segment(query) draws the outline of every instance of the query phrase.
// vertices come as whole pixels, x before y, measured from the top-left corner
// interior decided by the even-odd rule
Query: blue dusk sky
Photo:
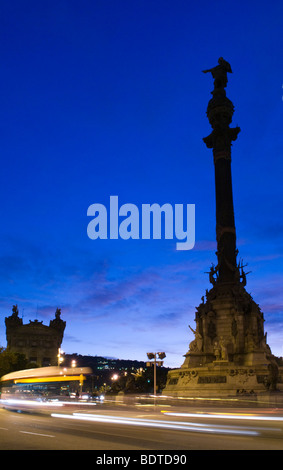
[[[281,1],[126,0],[51,0],[47,2],[2,0],[0,4],[1,91],[0,110],[1,199],[0,262],[0,345],[6,348],[5,317],[10,315],[15,303],[25,324],[36,319],[46,324],[54,318],[56,307],[61,308],[66,327],[62,348],[65,352],[142,360],[146,360],[146,352],[166,351],[165,365],[179,368],[194,336],[188,325],[194,328],[195,309],[210,286],[207,272],[212,262],[216,264],[214,164],[211,150],[207,149],[202,139],[212,132],[205,112],[213,86],[212,76],[201,71],[216,66],[220,55],[230,63],[233,71],[228,78],[227,96],[236,105],[232,126],[240,125],[241,131],[232,149],[232,167],[234,202],[239,258],[248,264],[248,291],[263,310],[268,342],[275,356],[283,356],[283,287],[282,214],[283,200],[282,181],[283,159],[282,128],[283,100],[283,14]],[[196,224],[194,250],[176,251],[176,240],[92,240],[87,236],[88,206],[98,202],[108,208],[111,195],[119,196],[119,206],[129,202],[141,209],[142,204],[195,204]]]

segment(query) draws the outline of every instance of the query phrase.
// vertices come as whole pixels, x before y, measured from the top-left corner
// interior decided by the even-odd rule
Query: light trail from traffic
[[[9,406],[14,407],[18,407],[16,408],[21,409],[23,407],[32,407],[39,408],[44,407],[42,408],[53,407],[59,407],[63,406],[63,402],[56,402],[48,401],[36,400],[14,399],[1,399],[0,403],[4,408]]]
[[[183,409],[170,410],[170,414],[165,413],[158,408],[140,411],[135,410],[133,406],[120,408],[113,405],[92,408],[87,407],[81,408],[76,404],[73,409],[69,406],[43,409],[37,408],[25,410],[21,413],[10,413],[9,409],[0,409],[0,440],[2,449],[40,449],[121,450],[199,450],[209,449],[220,450],[230,449],[247,450],[282,450],[283,430],[282,411],[277,409],[267,410]],[[270,420],[251,420],[256,415],[261,416],[269,415]],[[233,415],[237,415],[237,420],[228,420]],[[177,414],[183,416],[172,416],[173,412]],[[273,420],[272,417],[279,417],[279,420]],[[245,414],[250,415],[245,421]]]
[[[164,414],[176,417],[190,417],[205,418],[222,419],[249,420],[272,421],[283,421],[283,417],[261,416],[263,415],[248,414],[244,413],[242,414],[222,413],[218,414],[210,413],[191,413],[173,412],[163,411]]]
[[[54,418],[99,422],[103,423],[128,425],[133,426],[152,427],[156,428],[195,432],[229,434],[251,436],[259,436],[259,430],[245,427],[241,429],[232,426],[216,425],[179,421],[156,420],[152,419],[130,418],[119,416],[114,416],[87,414],[81,413],[65,414],[53,413],[50,415]]]
[[[65,400],[49,399],[22,399],[6,398],[0,400],[0,407],[8,409],[13,409],[19,411],[24,411],[28,410],[31,411],[35,410],[40,411],[49,410],[51,411],[56,408],[71,407],[77,406],[81,408],[88,407],[93,407],[97,405],[97,403],[93,402],[73,400]]]

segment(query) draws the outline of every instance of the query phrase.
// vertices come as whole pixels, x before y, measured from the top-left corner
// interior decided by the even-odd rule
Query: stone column
[[[231,66],[220,57],[218,66],[205,72],[211,72],[215,79],[214,83],[213,98],[209,101],[207,109],[207,115],[212,128],[212,133],[207,137],[203,139],[207,147],[213,150],[215,173],[216,209],[216,223],[217,257],[218,261],[217,270],[217,282],[234,282],[238,271],[236,259],[237,255],[236,244],[236,235],[234,215],[231,168],[231,147],[232,141],[236,140],[240,129],[239,127],[233,128],[229,128],[234,111],[233,103],[226,96],[225,88],[227,83],[227,72],[231,72]]]

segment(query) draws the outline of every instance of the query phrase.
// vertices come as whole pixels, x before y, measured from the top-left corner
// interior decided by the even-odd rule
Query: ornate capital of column
[[[216,126],[208,137],[202,138],[207,147],[213,149],[214,162],[221,158],[231,160],[231,147],[232,141],[236,141],[239,131],[240,133],[240,127],[231,128],[228,126],[226,127]]]
[[[231,159],[231,142],[236,140],[241,128],[237,127],[233,128],[228,127],[231,123],[234,112],[234,104],[227,98],[225,89],[227,84],[227,72],[232,73],[231,66],[222,58],[220,58],[217,66],[211,69],[204,71],[204,73],[211,72],[214,79],[214,89],[212,93],[213,96],[209,102],[206,113],[212,128],[213,129],[210,135],[204,138],[203,140],[207,147],[213,149],[213,152],[215,161],[220,158]]]

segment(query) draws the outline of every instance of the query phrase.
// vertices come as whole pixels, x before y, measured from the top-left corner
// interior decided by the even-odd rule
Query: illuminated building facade
[[[13,305],[12,315],[5,318],[7,344],[7,348],[12,352],[23,354],[30,363],[34,363],[38,366],[42,366],[57,365],[58,361],[58,351],[61,345],[66,324],[67,323],[60,318],[61,314],[61,310],[57,309],[55,313],[55,319],[51,320],[49,326],[45,325],[41,322],[37,320],[28,322],[30,324],[23,324],[23,320],[19,316],[18,307]]]

